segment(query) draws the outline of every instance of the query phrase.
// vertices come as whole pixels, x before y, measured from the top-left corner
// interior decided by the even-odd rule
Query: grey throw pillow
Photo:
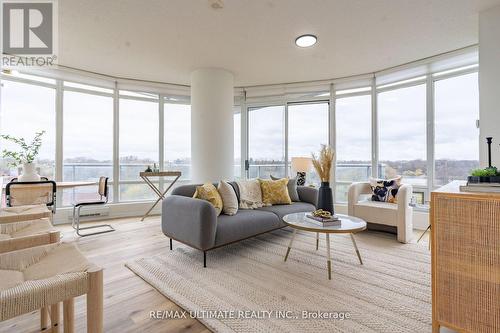
[[[293,202],[300,202],[300,200],[297,189],[297,177],[293,177],[295,178],[289,178],[289,180],[288,185],[287,185],[290,198]],[[270,178],[273,180],[277,180],[281,179],[281,178],[270,175]]]

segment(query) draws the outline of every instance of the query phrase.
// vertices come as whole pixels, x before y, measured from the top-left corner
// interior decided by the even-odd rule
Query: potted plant
[[[332,190],[329,183],[330,179],[330,172],[332,167],[334,156],[334,152],[331,147],[326,145],[322,145],[318,159],[314,153],[312,155],[312,163],[321,181],[321,187],[319,187],[317,208],[329,212],[333,215],[334,214],[333,199]]]
[[[468,182],[471,183],[500,183],[500,174],[497,169],[496,167],[487,167],[489,168],[482,169],[478,169],[472,170],[471,174],[472,175],[468,177]]]
[[[45,133],[45,131],[41,131],[36,133],[32,142],[29,145],[24,138],[18,138],[8,135],[0,135],[0,138],[18,145],[21,148],[20,151],[11,151],[4,148],[2,152],[3,158],[11,159],[14,162],[8,163],[12,166],[16,167],[22,165],[22,174],[18,178],[19,182],[40,181],[40,176],[36,172],[36,167],[34,162],[39,153],[42,143],[42,137]]]

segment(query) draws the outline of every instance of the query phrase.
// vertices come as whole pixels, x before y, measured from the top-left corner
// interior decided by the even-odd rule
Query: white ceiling
[[[500,0],[224,0],[224,9],[211,9],[207,0],[60,0],[59,4],[59,64],[116,76],[189,85],[191,70],[202,67],[223,67],[235,73],[235,86],[242,86],[327,79],[371,72],[478,43],[478,12],[500,3]],[[301,49],[295,46],[294,39],[305,32],[318,35],[318,43],[310,49]]]

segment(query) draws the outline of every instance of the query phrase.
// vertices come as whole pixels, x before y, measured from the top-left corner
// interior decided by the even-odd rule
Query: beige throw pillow
[[[235,215],[238,210],[238,200],[234,188],[229,183],[224,181],[220,181],[217,188],[219,193],[222,198],[223,204],[223,213],[227,215]]]
[[[259,181],[256,179],[252,179],[254,180],[238,181],[237,182],[240,194],[240,198],[239,209],[253,209],[263,207],[261,187]]]

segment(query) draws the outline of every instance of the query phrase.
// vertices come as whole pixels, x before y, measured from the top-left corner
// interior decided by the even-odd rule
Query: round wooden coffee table
[[[341,219],[341,225],[323,227],[315,223],[305,215],[312,214],[309,212],[303,212],[301,213],[297,213],[285,215],[283,218],[284,223],[293,228],[293,234],[288,247],[284,260],[286,263],[298,229],[301,230],[317,233],[316,242],[316,250],[318,250],[319,238],[319,233],[326,234],[327,263],[328,273],[328,279],[331,280],[331,266],[330,243],[330,234],[341,233],[349,233],[361,266],[363,264],[360,253],[353,234],[362,231],[366,229],[367,225],[365,221],[359,218],[341,214],[335,214]]]

